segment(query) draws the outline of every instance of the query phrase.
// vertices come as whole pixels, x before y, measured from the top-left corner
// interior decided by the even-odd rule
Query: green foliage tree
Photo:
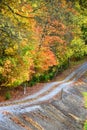
[[[87,50],[87,46],[86,48],[85,43],[82,39],[78,38],[76,38],[72,40],[71,44],[71,48],[73,52],[73,57],[77,59],[82,59],[84,56]]]
[[[20,84],[25,81],[29,80],[31,75],[31,69],[30,69],[33,63],[32,59],[30,58],[32,57],[31,52],[37,46],[34,46],[35,41],[34,38],[34,34],[33,29],[35,25],[35,22],[31,13],[32,11],[32,7],[27,3],[22,2],[19,0],[16,4],[14,0],[11,2],[7,1],[9,0],[5,0],[1,3],[0,20],[0,36],[1,34],[0,41],[0,47],[1,45],[0,52],[0,66],[1,70],[0,72],[1,78],[2,80],[0,82],[1,86],[16,86]]]

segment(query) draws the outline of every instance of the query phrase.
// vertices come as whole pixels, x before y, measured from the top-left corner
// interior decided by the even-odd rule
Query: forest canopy
[[[69,64],[69,60],[78,60],[82,58],[87,55],[87,11],[86,6],[87,8],[87,2],[84,0],[44,0],[12,0],[11,2],[8,0],[0,0],[0,87],[16,87],[21,84],[26,82],[30,83],[31,80],[35,80],[39,81],[42,80],[51,79],[55,74],[58,70],[59,72],[62,67],[65,67]]]

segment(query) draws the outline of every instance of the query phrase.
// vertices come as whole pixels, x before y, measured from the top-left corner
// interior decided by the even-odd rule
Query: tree
[[[1,45],[0,52],[0,66],[1,70],[0,73],[1,77],[2,77],[0,82],[1,86],[16,86],[20,84],[25,81],[27,81],[30,79],[31,75],[31,67],[33,64],[33,62],[31,52],[35,47],[36,49],[36,44],[34,47],[35,42],[35,38],[34,40],[35,35],[33,31],[34,31],[35,24],[35,20],[32,18],[35,17],[31,14],[32,10],[32,8],[29,3],[22,2],[19,0],[16,4],[14,0],[11,2],[7,1],[9,0],[5,0],[1,3],[0,20],[0,36],[1,34],[0,41],[0,47]]]
[[[38,51],[37,49],[39,46],[38,39],[40,39],[41,38],[37,35],[39,34],[35,32],[36,28],[36,22],[35,20],[38,13],[35,12],[32,5],[32,4],[34,4],[29,1],[23,1],[19,0],[16,4],[15,1],[16,0],[14,0],[11,2],[7,0],[3,0],[0,6],[1,7],[0,16],[0,35],[1,33],[0,42],[1,47],[0,50],[0,74],[1,78],[0,83],[1,86],[14,87],[18,86],[19,85],[24,82],[29,81],[32,77],[32,76],[35,72],[36,68],[38,68],[38,72],[36,73],[40,73],[39,69],[43,72],[49,68],[51,66],[56,64],[55,58],[52,52],[48,48],[48,53],[46,53],[46,49],[44,48]],[[46,59],[43,57],[47,55],[49,57]],[[51,59],[52,55],[54,59],[53,60],[55,61],[51,61]],[[45,66],[45,62],[47,62],[47,67]],[[39,67],[36,66],[39,66],[39,64],[43,65]],[[38,56],[38,59],[36,58],[37,59],[34,58]],[[42,70],[43,66],[45,68]],[[42,54],[42,56],[40,55],[38,54]],[[35,63],[37,62],[38,64]],[[48,58],[48,62],[47,61]]]

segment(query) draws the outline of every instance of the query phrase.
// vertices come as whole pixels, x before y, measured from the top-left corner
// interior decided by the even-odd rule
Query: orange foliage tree
[[[7,0],[3,0],[1,3],[1,7],[0,18],[1,16],[0,23],[0,32],[2,36],[1,35],[0,44],[1,45],[0,52],[0,74],[1,78],[0,83],[1,86],[14,87],[18,86],[19,85],[24,82],[29,81],[32,77],[32,75],[36,73],[40,74],[47,70],[49,67],[56,64],[55,56],[54,55],[50,49],[42,47],[39,51],[39,44],[38,40],[40,40],[40,38],[38,34],[38,32],[35,32],[36,24],[35,17],[35,13],[32,12],[34,11],[31,5],[31,2],[25,1],[23,2],[20,0],[16,3],[15,4],[15,0],[11,0],[13,1],[11,2]]]

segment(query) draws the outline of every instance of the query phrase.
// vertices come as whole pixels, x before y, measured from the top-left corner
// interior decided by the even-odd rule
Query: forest
[[[5,88],[5,89],[10,88],[14,88],[20,86],[21,84],[24,86],[31,86],[38,82],[46,82],[50,80],[60,72],[62,71],[69,66],[70,62],[80,60],[87,56],[87,1],[85,0],[16,0],[12,0],[10,3],[10,0],[0,0],[0,89]]]

